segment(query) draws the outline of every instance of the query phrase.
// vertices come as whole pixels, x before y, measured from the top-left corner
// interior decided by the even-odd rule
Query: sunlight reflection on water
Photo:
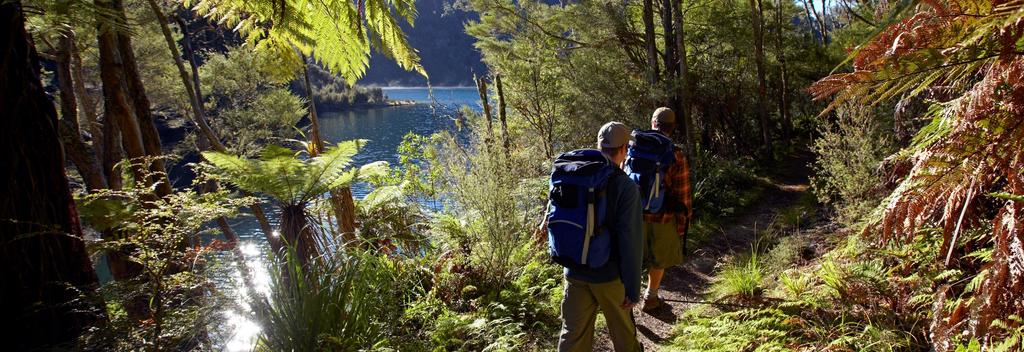
[[[257,321],[250,313],[253,309],[250,303],[256,297],[251,297],[246,282],[242,277],[242,272],[235,263],[230,282],[230,293],[234,300],[235,306],[227,308],[223,313],[227,330],[231,332],[224,345],[224,351],[238,352],[251,350],[255,345],[261,329]],[[250,281],[256,294],[263,297],[268,297],[270,293],[270,276],[267,269],[266,246],[261,243],[249,242],[239,243],[239,249],[245,260],[245,264],[250,273]]]

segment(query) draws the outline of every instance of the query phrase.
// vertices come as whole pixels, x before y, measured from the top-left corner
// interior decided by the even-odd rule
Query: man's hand
[[[628,297],[625,297],[620,307],[626,310],[630,310],[634,308],[637,304],[636,302],[632,302]]]

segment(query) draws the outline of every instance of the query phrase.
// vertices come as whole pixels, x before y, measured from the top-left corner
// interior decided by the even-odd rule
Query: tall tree
[[[677,114],[683,122],[677,127],[683,129],[683,134],[686,139],[686,152],[689,157],[696,151],[695,132],[695,126],[691,117],[689,65],[687,55],[686,40],[684,23],[683,2],[680,0],[675,4],[673,14],[675,29],[675,46],[677,47],[678,63],[678,84],[676,88],[678,89],[679,107]]]
[[[153,187],[157,196],[166,196],[171,190],[161,156],[159,135],[156,130],[146,95],[138,72],[127,31],[128,25],[125,15],[123,4],[120,0],[96,0],[97,7],[104,10],[107,15],[98,17],[98,35],[100,59],[100,72],[103,88],[105,115],[104,123],[118,128],[118,132],[104,131],[104,133],[120,133],[120,143],[127,157],[131,159],[130,166],[135,179]],[[107,160],[105,167],[111,167],[120,160]],[[116,170],[106,170],[108,175],[115,174]],[[114,146],[107,146],[109,151]]]
[[[785,48],[783,44],[784,37],[783,26],[783,0],[777,0],[775,4],[775,43],[776,55],[779,61],[779,86],[778,99],[779,111],[782,122],[782,137],[787,143],[791,135],[793,127],[789,109],[790,104],[788,95],[789,87],[788,69],[785,52]]]
[[[124,155],[130,158],[129,167],[135,180],[148,180],[148,169],[139,161],[148,157],[142,141],[142,134],[135,116],[135,105],[132,97],[128,92],[124,61],[118,41],[118,32],[126,28],[122,8],[112,1],[106,0],[96,0],[97,7],[108,11],[108,16],[98,16],[97,20],[100,63],[100,72],[104,101],[104,134],[107,138],[104,142],[106,149],[104,153],[104,172],[108,177],[108,185],[115,190],[121,188],[120,173],[115,167],[119,162],[123,147]],[[112,276],[119,280],[125,280],[137,277],[142,268],[128,259],[128,254],[114,251],[110,253],[108,263]],[[141,308],[130,309],[133,313],[142,316]]]
[[[757,112],[764,151],[766,156],[770,157],[772,154],[772,150],[768,117],[766,103],[766,84],[763,42],[763,13],[761,0],[749,0],[752,30],[754,41],[754,52],[757,74],[758,83]]]
[[[168,40],[177,66],[190,100],[193,111],[194,124],[198,127],[203,137],[201,141],[216,152],[226,153],[227,149],[209,123],[202,102],[203,95],[199,75],[199,66],[196,59],[191,35],[185,19],[176,15],[174,19],[182,33],[182,45],[184,58],[189,62],[191,82],[186,76],[190,74],[183,73],[182,55],[177,54],[177,45],[173,45],[167,25],[167,18],[162,12],[157,13],[166,40]],[[250,210],[274,253],[281,253],[283,246],[279,237],[274,235],[274,230],[260,204],[252,204]],[[227,237],[231,230],[226,219],[218,219],[218,224]],[[160,11],[154,2],[149,3],[155,11]],[[202,153],[206,148],[200,148]],[[242,196],[248,196],[247,192]]]
[[[673,12],[673,2],[678,0],[662,0],[661,12],[664,54],[663,56],[667,94],[668,99],[666,103],[674,111],[679,111],[679,104],[678,89],[675,88],[679,81],[678,73],[679,69],[676,54],[676,37],[674,33]]]
[[[96,120],[91,116],[83,119],[79,113],[79,106],[84,106],[88,103],[79,104],[75,86],[73,64],[76,53],[74,32],[66,28],[61,31],[56,54],[58,89],[61,97],[60,102],[61,119],[58,128],[61,140],[70,159],[79,172],[88,191],[94,191],[108,187],[99,159],[93,145],[86,144],[82,137],[81,122],[90,125]],[[86,114],[91,114],[85,109],[81,109]]]
[[[48,98],[40,81],[38,59],[24,26],[24,15],[19,1],[0,2],[0,61],[0,73],[4,78],[0,83],[0,141],[0,177],[5,180],[0,205],[0,275],[6,283],[0,287],[0,314],[3,318],[2,338],[15,350],[35,350],[71,343],[90,325],[101,319],[91,301],[82,297],[95,291],[97,279],[84,245],[75,207],[64,171],[64,161],[57,130],[58,120],[53,102]]]
[[[652,86],[656,85],[659,80],[659,70],[658,63],[657,46],[655,34],[653,6],[653,0],[643,0],[643,11],[642,18],[644,30],[644,38],[647,51],[648,81]]]

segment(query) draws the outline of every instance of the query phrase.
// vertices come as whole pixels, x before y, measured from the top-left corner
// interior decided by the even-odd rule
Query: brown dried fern
[[[994,244],[993,260],[983,268],[989,273],[975,293],[975,299],[962,301],[950,311],[937,309],[931,335],[938,351],[952,348],[949,340],[960,332],[966,332],[988,345],[1005,332],[990,328],[993,321],[1024,312],[1024,203],[1008,199],[994,211],[981,204],[991,203],[990,193],[1024,194],[1024,86],[1024,54],[1016,47],[1024,33],[1024,1],[931,0],[917,6],[914,13],[888,27],[855,51],[852,61],[854,72],[835,74],[816,83],[808,91],[818,99],[832,98],[830,108],[846,102],[874,103],[899,96],[908,99],[932,87],[941,86],[959,93],[938,109],[930,129],[921,133],[915,146],[905,151],[913,167],[889,198],[879,221],[868,227],[865,233],[878,233],[882,241],[910,240],[921,226],[936,226],[942,229],[941,260],[949,267],[957,267],[967,251],[959,236],[967,230],[991,224],[991,237],[971,246]],[[942,300],[957,293],[947,287],[936,298]]]

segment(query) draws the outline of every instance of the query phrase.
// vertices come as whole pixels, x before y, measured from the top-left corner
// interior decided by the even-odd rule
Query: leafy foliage
[[[822,202],[837,207],[841,221],[848,224],[853,223],[875,206],[882,196],[882,179],[878,172],[880,164],[893,150],[890,139],[881,126],[876,116],[867,108],[851,106],[842,106],[838,111],[835,121],[823,121],[819,126],[820,137],[813,143],[813,150],[817,156],[814,165],[816,173],[812,178],[815,194]]]
[[[304,204],[329,191],[350,183],[359,175],[379,171],[383,163],[372,163],[355,170],[348,169],[353,156],[357,153],[359,144],[365,144],[366,140],[355,140],[340,143],[324,151],[321,155],[305,160],[299,158],[299,152],[286,148],[272,145],[265,148],[258,159],[249,159],[217,152],[204,152],[203,156],[227,176],[228,181],[248,191],[267,195],[284,204]]]
[[[360,221],[360,238],[377,244],[383,249],[390,250],[399,249],[404,253],[418,255],[425,241],[424,235],[426,216],[417,203],[406,194],[404,184],[377,187],[357,203],[357,217]]]
[[[275,77],[271,69],[275,62],[270,55],[234,46],[224,53],[210,53],[199,68],[199,78],[203,88],[205,109],[210,115],[210,126],[217,131],[231,131],[231,133],[221,133],[230,152],[249,157],[255,156],[266,144],[277,144],[296,135],[294,127],[307,112],[302,99],[291,93],[283,82],[293,77]]]
[[[368,63],[371,47],[376,48],[407,70],[415,70],[426,76],[416,52],[408,43],[405,35],[399,26],[398,18],[411,24],[416,16],[415,2],[407,0],[396,1],[370,0],[357,3],[337,0],[319,1],[301,0],[262,1],[226,0],[190,0],[185,3],[198,13],[208,16],[240,33],[257,50],[272,53],[282,61],[278,68],[284,72],[294,72],[306,64],[302,56],[312,56],[332,72],[339,74],[352,84],[364,74]]]
[[[1024,203],[1012,201],[992,202],[985,195],[996,192],[1024,194],[1024,180],[1020,172],[1024,167],[1024,129],[1021,122],[1024,86],[1020,84],[1024,62],[1017,54],[1022,33],[1017,25],[1024,16],[1024,8],[1017,2],[968,0],[927,2],[905,9],[906,17],[888,26],[852,55],[853,72],[835,74],[820,81],[809,89],[818,99],[833,96],[831,107],[847,102],[864,104],[898,98],[903,101],[922,96],[937,100],[927,114],[932,123],[917,134],[911,147],[902,153],[912,167],[886,202],[881,221],[875,224],[883,238],[905,240],[913,237],[921,226],[938,225],[942,230],[941,258],[947,266],[978,269],[974,261],[963,256],[969,242],[960,242],[967,230],[991,223],[992,236],[972,245],[993,245],[993,262],[987,266],[989,273],[975,294],[976,299],[961,302],[951,311],[937,311],[932,329],[937,351],[951,350],[949,339],[961,330],[986,341],[1003,334],[1003,330],[991,324],[1000,317],[1024,313],[1024,272],[1014,269],[1024,262],[1021,227],[1024,222]],[[939,291],[938,299],[958,293],[945,286]]]
[[[285,265],[280,269],[272,270],[271,295],[261,305],[258,317],[267,328],[261,330],[256,351],[282,351],[355,350],[372,348],[385,340],[390,319],[396,315],[395,307],[399,305],[401,296],[396,296],[396,282],[402,277],[398,270],[389,259],[358,251],[338,252],[323,260],[303,264],[294,251],[290,251],[285,257]]]
[[[96,253],[120,255],[140,273],[130,280],[117,281],[103,286],[101,290],[108,307],[109,324],[102,329],[95,329],[83,338],[83,344],[99,349],[131,350],[144,346],[156,349],[177,348],[193,348],[207,343],[203,335],[207,329],[220,323],[216,308],[224,298],[207,289],[212,286],[212,279],[206,275],[218,264],[214,252],[224,248],[219,241],[207,246],[200,245],[199,236],[205,234],[204,226],[215,218],[234,215],[236,209],[253,201],[247,198],[231,199],[223,192],[199,194],[193,191],[176,192],[163,199],[154,200],[150,189],[133,187],[123,190],[104,190],[82,196],[78,201],[81,216],[90,227],[109,234],[90,245]],[[143,304],[151,314],[141,323],[126,312],[134,309]]]

